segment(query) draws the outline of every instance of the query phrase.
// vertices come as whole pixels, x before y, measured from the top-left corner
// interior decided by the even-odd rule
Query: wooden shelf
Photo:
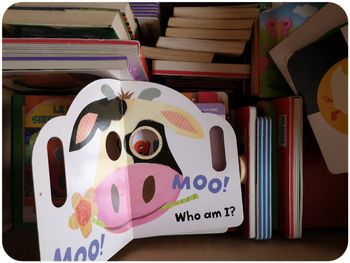
[[[321,229],[305,230],[303,234],[303,238],[298,240],[289,240],[282,237],[275,233],[272,239],[267,241],[260,241],[244,239],[239,233],[232,232],[223,234],[203,235],[175,236],[146,238],[134,240],[116,254],[109,260],[131,260],[135,261],[142,260],[164,261],[173,260],[214,260],[218,261],[223,260],[303,260],[334,260],[341,256],[345,251],[347,247],[348,237],[348,230],[344,229]],[[21,231],[13,230],[3,234],[3,246],[6,252],[13,258],[20,260],[39,260],[38,238],[36,231]]]

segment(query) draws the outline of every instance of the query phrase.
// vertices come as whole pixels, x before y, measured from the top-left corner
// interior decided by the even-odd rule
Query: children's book
[[[13,99],[13,169],[14,197],[15,203],[14,207],[15,227],[22,227],[36,221],[34,194],[31,161],[33,146],[40,130],[48,120],[66,113],[74,97],[72,96],[28,96],[16,95]],[[65,176],[64,165],[62,157],[62,146],[59,140],[53,139],[48,142],[48,157],[50,170],[51,192],[52,203],[56,206],[60,206],[65,198]]]
[[[286,3],[277,7],[261,12],[259,18],[259,28],[260,44],[259,53],[260,62],[259,60],[260,68],[260,88],[259,97],[277,97],[293,95],[293,91],[289,87],[282,75],[271,59],[268,53],[274,46],[284,39],[317,12],[324,5],[319,3]]]
[[[271,133],[271,184],[272,220],[272,226],[273,230],[277,230],[278,226],[278,187],[277,182],[278,178],[278,170],[277,163],[278,155],[277,150],[278,144],[278,127],[276,111],[272,101],[263,100],[256,103],[257,111],[257,116],[266,116],[271,118],[271,127],[272,125]]]
[[[278,125],[278,198],[278,216],[279,220],[278,224],[279,230],[285,237],[293,239],[302,237],[302,222],[303,200],[303,141],[302,132],[303,128],[302,113],[302,101],[301,97],[295,96],[272,100],[277,113]]]
[[[264,240],[271,239],[272,235],[271,189],[271,119],[268,117],[257,117],[257,121],[256,124],[257,128],[256,133],[256,165],[256,240]]]
[[[296,89],[299,94],[303,96],[306,106],[307,115],[329,171],[334,174],[346,173],[348,170],[348,46],[345,37],[347,34],[347,29],[344,35],[338,27],[317,41],[295,52],[288,61],[288,68]]]
[[[39,238],[40,256],[42,260],[107,260],[133,239],[155,236],[223,232],[229,228],[239,226],[243,220],[243,212],[236,137],[231,125],[223,118],[215,114],[201,112],[197,106],[183,95],[167,87],[156,83],[137,81],[120,81],[112,79],[99,79],[87,85],[75,98],[66,114],[52,119],[41,129],[33,147],[32,164]],[[66,185],[66,199],[64,204],[58,207],[52,203],[49,175],[50,171],[47,162],[47,143],[52,138],[59,138],[63,145]]]
[[[234,127],[237,134],[238,145],[238,149],[239,155],[244,157],[246,164],[246,170],[247,176],[245,181],[242,187],[243,196],[244,200],[244,215],[245,219],[242,226],[243,235],[248,238],[252,239],[256,239],[256,113],[256,107],[244,107],[237,110],[235,116],[235,123]]]
[[[339,5],[332,3],[328,3],[309,19],[304,23],[295,31],[289,35],[269,51],[270,56],[288,83],[288,84],[295,94],[297,94],[294,83],[290,75],[287,65],[289,59],[294,52],[315,41],[334,28],[344,25],[348,22],[346,13]]]

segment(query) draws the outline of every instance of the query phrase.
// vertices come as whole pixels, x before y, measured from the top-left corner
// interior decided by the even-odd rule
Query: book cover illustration
[[[305,4],[301,3],[287,3],[272,9],[263,11],[260,15],[259,23],[260,53],[259,59],[260,69],[260,97],[276,97],[293,95],[293,91],[289,87],[282,75],[277,68],[268,54],[269,51],[282,40],[297,29],[302,24],[322,7],[322,4],[316,3],[309,3]]]
[[[295,52],[288,61],[288,69],[299,94],[303,96],[306,106],[307,115],[328,168],[331,173],[337,174],[347,172],[347,167],[348,161],[347,157],[348,123],[348,114],[347,110],[348,104],[348,45],[341,30],[337,29],[322,37],[317,41]]]
[[[237,144],[234,132],[230,124],[221,117],[214,114],[202,113],[195,104],[179,93],[157,83],[101,79],[89,84],[76,97],[66,115],[52,119],[41,129],[34,146],[32,161],[38,224],[40,252],[41,259],[54,260],[107,260],[134,238],[162,235],[175,235],[187,233],[222,232],[243,222],[243,213],[237,148],[231,146]],[[47,141],[54,137],[62,141],[66,176],[67,197],[62,207],[54,207],[50,197],[50,187],[48,166],[45,161],[47,154]]]

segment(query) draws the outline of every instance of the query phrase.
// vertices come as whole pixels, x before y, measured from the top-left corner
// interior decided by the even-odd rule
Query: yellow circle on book
[[[348,60],[347,58],[338,62],[329,69],[325,74],[321,80],[319,86],[317,96],[317,101],[320,112],[322,116],[327,122],[330,125],[338,131],[342,133],[347,134],[348,122],[347,104],[348,94]]]

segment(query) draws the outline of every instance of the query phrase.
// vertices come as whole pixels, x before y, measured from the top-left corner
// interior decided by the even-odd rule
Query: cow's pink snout
[[[134,226],[143,224],[155,219],[168,210],[161,207],[166,204],[176,200],[181,190],[172,188],[173,180],[178,173],[168,166],[150,163],[140,163],[121,168],[109,176],[96,188],[94,200],[98,208],[98,219],[102,221],[107,229],[112,232],[118,233],[123,232]]]

